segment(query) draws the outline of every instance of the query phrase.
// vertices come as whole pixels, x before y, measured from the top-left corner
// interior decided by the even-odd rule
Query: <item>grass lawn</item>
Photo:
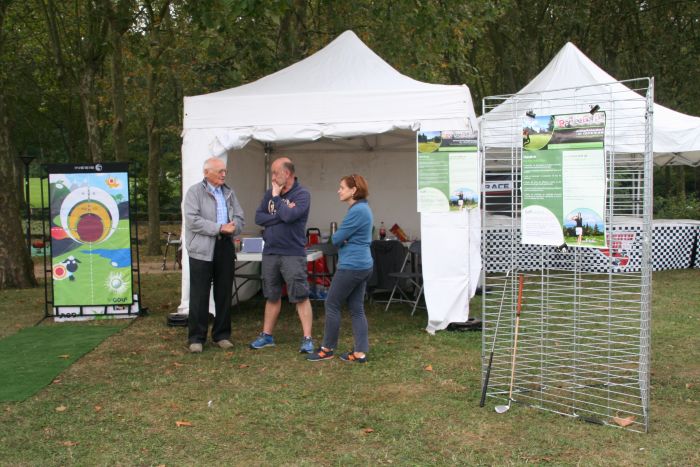
[[[601,247],[606,247],[605,239],[604,235],[586,235],[582,236],[581,246],[588,248]],[[575,235],[571,236],[564,235],[564,242],[568,245],[572,246],[577,245],[578,236]]]
[[[440,147],[440,143],[432,142],[427,142],[423,143],[418,143],[418,148],[419,152],[424,153],[430,153],[435,151]]]
[[[528,150],[537,150],[542,148],[548,143],[551,138],[551,134],[530,134],[530,143],[524,144],[524,148]]]
[[[259,351],[247,350],[247,344],[261,329],[262,301],[249,301],[233,319],[235,349],[231,353],[207,346],[201,355],[187,354],[184,329],[165,327],[166,314],[179,304],[179,274],[148,274],[142,277],[143,304],[150,307],[151,315],[137,320],[66,370],[53,383],[22,403],[0,403],[0,465],[378,465],[511,464],[658,465],[700,465],[700,410],[700,270],[655,272],[653,304],[651,426],[649,435],[594,425],[514,404],[506,414],[495,414],[492,403],[479,409],[481,336],[479,332],[425,334],[425,314],[418,312],[411,318],[409,307],[395,306],[386,313],[378,306],[368,307],[371,345],[370,362],[363,366],[334,360],[309,364],[297,353],[301,329],[295,312],[286,304],[276,332],[277,346]],[[43,315],[43,288],[0,292],[1,338],[37,322]],[[351,347],[349,320],[344,318],[340,349]],[[323,319],[320,305],[316,303],[315,338],[321,336]],[[474,314],[479,314],[478,296],[472,303]],[[103,323],[61,324],[90,327]]]

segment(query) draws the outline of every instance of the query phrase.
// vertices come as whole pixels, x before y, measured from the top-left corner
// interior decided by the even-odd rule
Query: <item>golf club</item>
[[[507,412],[510,408],[512,400],[512,396],[514,383],[515,368],[517,349],[519,325],[520,319],[522,298],[524,279],[523,273],[519,277],[518,300],[517,299],[516,318],[514,340],[512,360],[510,386],[509,390],[508,405],[500,405],[495,407],[495,411],[500,414]]]
[[[509,278],[511,270],[508,271],[505,277],[502,295],[496,322],[488,364],[484,380],[479,406],[484,407],[487,390],[489,382],[496,341],[497,338],[502,309]]]

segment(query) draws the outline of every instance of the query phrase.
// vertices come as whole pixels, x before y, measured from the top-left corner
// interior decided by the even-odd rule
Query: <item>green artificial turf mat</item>
[[[114,326],[58,325],[60,326],[49,325],[26,328],[0,341],[0,402],[15,401],[22,401],[31,396],[48,384],[59,374],[82,356],[95,348],[106,338],[124,328],[124,325]]]

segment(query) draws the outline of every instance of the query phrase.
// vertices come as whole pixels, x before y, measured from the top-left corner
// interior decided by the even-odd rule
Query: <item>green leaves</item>
[[[302,59],[318,50],[349,28],[398,71],[420,81],[468,85],[477,104],[484,96],[518,91],[537,74],[567,40],[575,43],[582,51],[618,79],[655,75],[657,102],[687,113],[700,115],[700,87],[689,85],[700,80],[697,58],[700,54],[697,21],[700,16],[700,3],[696,2],[552,2],[547,0],[482,2],[458,0],[356,0],[351,2],[320,0],[98,0],[13,2],[0,0],[0,77],[12,126],[13,147],[42,157],[41,163],[84,160],[89,145],[82,107],[89,102],[96,123],[90,136],[98,139],[105,159],[114,154],[111,70],[114,48],[106,34],[107,22],[122,33],[125,105],[123,126],[130,157],[146,167],[145,129],[147,76],[151,66],[158,69],[157,113],[162,132],[161,161],[169,170],[178,166],[183,97],[223,90],[251,82]],[[92,70],[91,99],[80,100],[76,85],[67,85],[64,77],[78,83],[85,70]]]

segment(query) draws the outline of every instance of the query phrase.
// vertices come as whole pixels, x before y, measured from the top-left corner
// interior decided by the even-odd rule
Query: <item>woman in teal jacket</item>
[[[372,275],[373,263],[370,248],[372,238],[373,216],[367,200],[368,188],[366,180],[360,175],[354,174],[341,178],[338,193],[340,201],[349,204],[348,211],[337,232],[332,235],[331,241],[338,249],[339,261],[325,303],[325,326],[323,344],[317,351],[306,358],[310,361],[318,361],[332,359],[337,346],[341,321],[340,313],[343,302],[347,302],[351,314],[354,342],[354,350],[340,355],[341,360],[364,364],[367,360],[367,353],[369,349],[368,334],[368,326],[364,309],[364,298],[367,282]]]

